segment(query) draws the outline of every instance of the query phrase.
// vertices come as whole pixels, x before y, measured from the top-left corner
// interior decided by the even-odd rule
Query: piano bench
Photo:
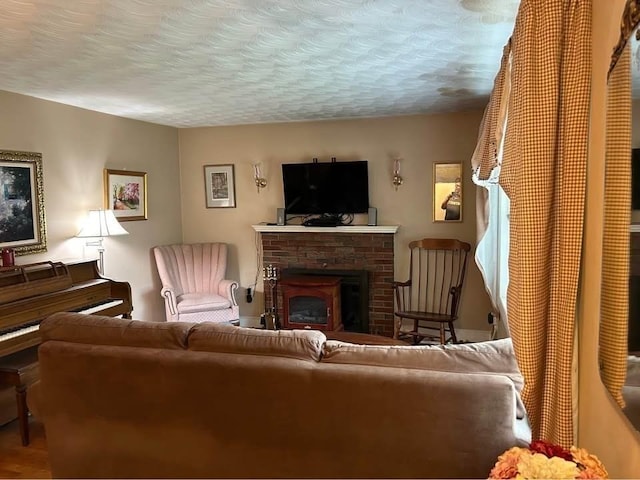
[[[26,399],[26,391],[28,386],[38,380],[38,362],[37,345],[26,349],[0,358],[0,387],[7,387],[11,386],[15,387],[17,406],[17,413],[22,444],[24,446],[29,445],[28,409]]]

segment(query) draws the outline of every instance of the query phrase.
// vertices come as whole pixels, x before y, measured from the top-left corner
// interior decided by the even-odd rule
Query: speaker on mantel
[[[371,206],[368,210],[368,225],[371,226],[376,226],[377,224],[377,209]]]
[[[277,213],[276,222],[278,226],[282,225],[282,226],[286,224],[286,219],[285,208],[277,208]]]

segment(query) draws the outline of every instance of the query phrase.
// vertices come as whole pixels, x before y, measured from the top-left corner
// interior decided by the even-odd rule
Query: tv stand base
[[[340,216],[328,215],[322,215],[322,216],[307,218],[302,224],[309,227],[335,227],[343,225]]]

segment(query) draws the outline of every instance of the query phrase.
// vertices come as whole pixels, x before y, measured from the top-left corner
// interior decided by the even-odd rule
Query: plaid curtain
[[[479,129],[478,142],[471,160],[474,183],[485,187],[496,182],[499,175],[501,159],[501,150],[510,89],[510,65],[511,41],[509,41],[503,50],[500,68],[494,81],[494,86]],[[486,188],[477,188],[476,193],[476,205],[477,237],[478,243],[482,240],[488,227],[490,214],[489,209],[489,194]]]
[[[480,126],[478,141],[471,161],[476,183],[491,182],[492,172],[500,165],[499,152],[502,140],[510,89],[510,67],[511,39],[503,49],[500,68],[494,82],[494,86]]]
[[[512,37],[511,84],[500,183],[511,199],[511,231],[509,267],[510,279],[507,300],[510,329],[518,362],[525,379],[523,397],[531,423],[534,437],[569,446],[573,443],[573,369],[575,321],[581,254],[586,181],[591,62],[591,0],[522,0]]]
[[[630,180],[631,176],[631,82],[630,43],[609,76],[607,115],[605,182],[603,256],[601,321],[600,325],[599,356],[602,380],[609,392],[620,406],[625,407],[621,391],[626,376],[628,348],[627,344],[628,326],[630,251],[630,232],[629,232],[631,205]]]
[[[501,327],[508,333],[506,309],[503,292],[508,284],[508,275],[504,274],[508,256],[508,199],[504,200],[504,196],[498,183],[502,154],[502,145],[510,88],[510,65],[511,41],[504,47],[500,68],[494,82],[494,86],[480,126],[478,141],[472,158],[473,180],[481,188],[476,188],[476,224],[477,246],[475,254],[475,261],[480,271],[492,304],[492,312],[496,321],[493,327],[492,339]]]

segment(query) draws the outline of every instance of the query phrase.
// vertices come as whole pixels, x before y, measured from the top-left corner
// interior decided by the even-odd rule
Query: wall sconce
[[[90,210],[86,218],[80,231],[76,236],[82,238],[98,238],[95,240],[86,242],[86,246],[97,246],[99,254],[99,271],[100,275],[104,275],[104,250],[103,241],[104,237],[119,235],[125,235],[129,233],[120,225],[112,210]]]
[[[400,174],[400,165],[401,159],[399,158],[394,158],[393,161],[393,177],[392,182],[395,187],[396,192],[397,191],[399,186],[403,184],[403,178]]]
[[[257,192],[259,193],[261,188],[265,188],[267,185],[267,179],[262,176],[260,163],[255,163],[254,165],[253,163],[254,173],[254,181],[257,188]]]

